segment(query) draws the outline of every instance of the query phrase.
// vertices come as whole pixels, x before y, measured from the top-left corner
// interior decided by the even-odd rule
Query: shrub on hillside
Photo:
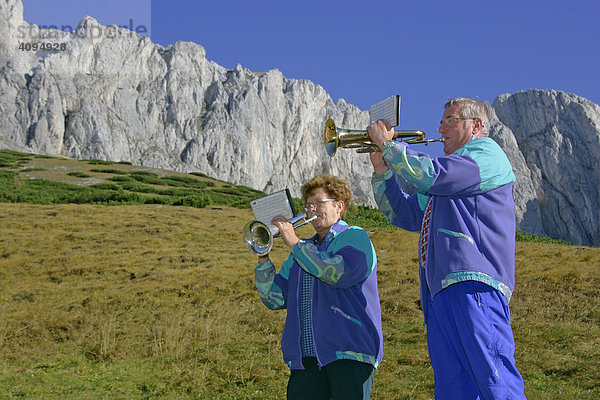
[[[210,204],[210,200],[208,196],[195,194],[193,195],[188,195],[184,197],[179,198],[173,205],[178,205],[199,208],[203,208]]]

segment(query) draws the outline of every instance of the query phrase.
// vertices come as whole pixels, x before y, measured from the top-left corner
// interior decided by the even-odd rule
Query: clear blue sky
[[[460,96],[469,96],[492,102],[498,95],[532,88],[561,90],[582,96],[598,104],[600,99],[600,0],[562,0],[420,0],[198,0],[23,0],[25,21],[47,25],[68,24],[74,26],[86,14],[92,15],[103,24],[146,26],[153,42],[166,46],[181,40],[198,43],[206,49],[207,58],[227,68],[233,68],[237,64],[256,72],[278,68],[287,78],[306,79],[322,86],[336,101],[339,97],[363,109],[393,94],[402,95],[400,129],[423,129],[429,137],[440,137],[436,131],[445,100]],[[437,155],[442,151],[437,143],[425,150]]]

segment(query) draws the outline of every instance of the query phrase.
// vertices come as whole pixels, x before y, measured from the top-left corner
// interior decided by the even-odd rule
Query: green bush
[[[130,174],[132,176],[141,176],[154,177],[158,177],[158,174],[148,171],[131,171]]]
[[[516,240],[518,241],[525,242],[544,243],[564,245],[573,245],[566,241],[559,239],[553,239],[546,235],[538,236],[534,234],[521,231],[516,231]]]
[[[136,181],[132,178],[128,176],[112,176],[114,177],[109,177],[105,179],[107,180],[117,182],[134,182]]]
[[[205,181],[201,181],[190,177],[184,176],[168,176],[160,178],[161,184],[167,186],[198,188],[215,187],[214,182]]]
[[[74,171],[76,172],[71,172],[67,173],[67,175],[82,178],[90,178],[91,176],[80,171]]]
[[[0,202],[13,202],[12,198],[14,197],[12,193],[14,185],[14,179],[17,173],[15,172],[0,170]]]
[[[194,194],[179,198],[173,205],[179,205],[193,207],[197,208],[201,208],[205,207],[210,204],[210,200],[208,196]]]
[[[179,199],[167,196],[140,196],[142,200],[143,204],[152,204],[173,205]]]
[[[104,183],[97,183],[99,184],[90,185],[89,187],[94,189],[105,190],[121,191],[123,190],[121,186],[116,184]]]
[[[162,184],[157,174],[151,172],[145,171],[135,171],[130,173],[130,177],[131,177],[135,180],[145,184],[160,185]]]
[[[13,151],[9,150],[0,150],[0,167],[5,168],[13,168],[17,166],[21,165],[31,159],[32,155]]]
[[[212,191],[224,194],[233,195],[249,198],[249,199],[264,196],[264,192],[242,186],[237,187],[233,186],[223,186],[225,187],[213,189]]]
[[[134,181],[133,182],[129,182],[125,181],[126,182],[119,182],[119,184],[124,190],[141,193],[150,193],[157,194],[159,193],[159,189],[152,187],[153,186],[144,185]]]
[[[346,222],[351,225],[356,225],[368,230],[369,229],[398,229],[389,222],[378,209],[376,209],[362,205],[360,206],[351,206],[346,217]]]
[[[112,165],[116,163],[112,161],[99,160],[95,159],[94,159],[91,159],[87,160],[81,160],[89,164],[94,165]]]
[[[187,184],[194,185],[198,184],[202,182],[194,178],[189,177],[185,176],[180,176],[170,175],[163,178],[161,179],[166,180],[170,180],[179,182]]]
[[[46,171],[46,169],[44,168],[24,168],[19,172],[31,172],[42,171]]]
[[[97,190],[87,189],[89,190],[84,190],[76,194],[68,203],[85,204],[107,204],[111,205],[118,204],[140,204],[144,202],[140,200],[140,196],[134,193],[129,193],[110,190]]]
[[[28,180],[15,184],[16,173],[7,171],[0,171],[0,201],[51,205],[52,204],[77,203],[78,204],[86,203],[99,204],[143,204],[139,195],[132,193],[125,193],[118,185],[104,184],[98,184],[87,187],[83,187],[76,185],[39,179]]]
[[[205,193],[203,192],[205,191],[196,189],[188,188],[170,188],[166,189],[156,189],[156,193],[167,196],[182,196],[195,195],[201,193]]]
[[[121,175],[126,175],[129,173],[120,170],[107,168],[108,169],[102,169],[94,168],[89,170],[92,172],[101,173],[105,173]]]

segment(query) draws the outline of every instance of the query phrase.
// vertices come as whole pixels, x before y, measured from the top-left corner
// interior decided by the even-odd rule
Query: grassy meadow
[[[252,273],[256,260],[241,244],[241,227],[253,217],[246,201],[262,193],[237,187],[202,176],[152,170],[120,163],[100,167],[96,164],[0,152],[0,399],[284,399],[288,373],[278,346],[286,311],[272,311],[263,306],[255,292]],[[528,399],[600,399],[600,277],[596,270],[600,262],[600,249],[531,238],[517,242],[517,285],[511,305],[518,366],[525,379]],[[416,245],[418,234],[392,228],[366,208],[354,208],[348,219],[368,228],[379,258],[378,276],[384,327],[384,361],[375,374],[372,399],[433,399],[433,377],[419,303]],[[289,250],[277,239],[271,256],[277,266],[286,259]],[[311,226],[299,228],[300,237],[313,236]],[[107,180],[119,176],[130,179]]]

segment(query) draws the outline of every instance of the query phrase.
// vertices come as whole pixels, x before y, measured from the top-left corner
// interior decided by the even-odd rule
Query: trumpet
[[[372,142],[366,130],[356,130],[337,128],[333,120],[330,118],[325,122],[324,135],[324,140],[327,153],[330,157],[334,156],[338,148],[345,148],[356,149],[356,153],[367,153],[381,150]],[[410,130],[408,131],[395,131],[393,139],[402,138],[399,140],[409,144],[428,144],[432,142],[443,142],[445,139],[425,139],[425,132],[418,130]]]
[[[245,225],[242,231],[242,240],[251,253],[259,256],[263,256],[270,252],[273,242],[273,238],[281,236],[277,227],[273,226],[271,227],[257,220],[252,220]],[[307,224],[316,218],[316,216],[306,219],[306,213],[301,213],[288,220],[292,224],[294,229]],[[293,225],[297,223],[297,222],[301,222],[297,225]]]

